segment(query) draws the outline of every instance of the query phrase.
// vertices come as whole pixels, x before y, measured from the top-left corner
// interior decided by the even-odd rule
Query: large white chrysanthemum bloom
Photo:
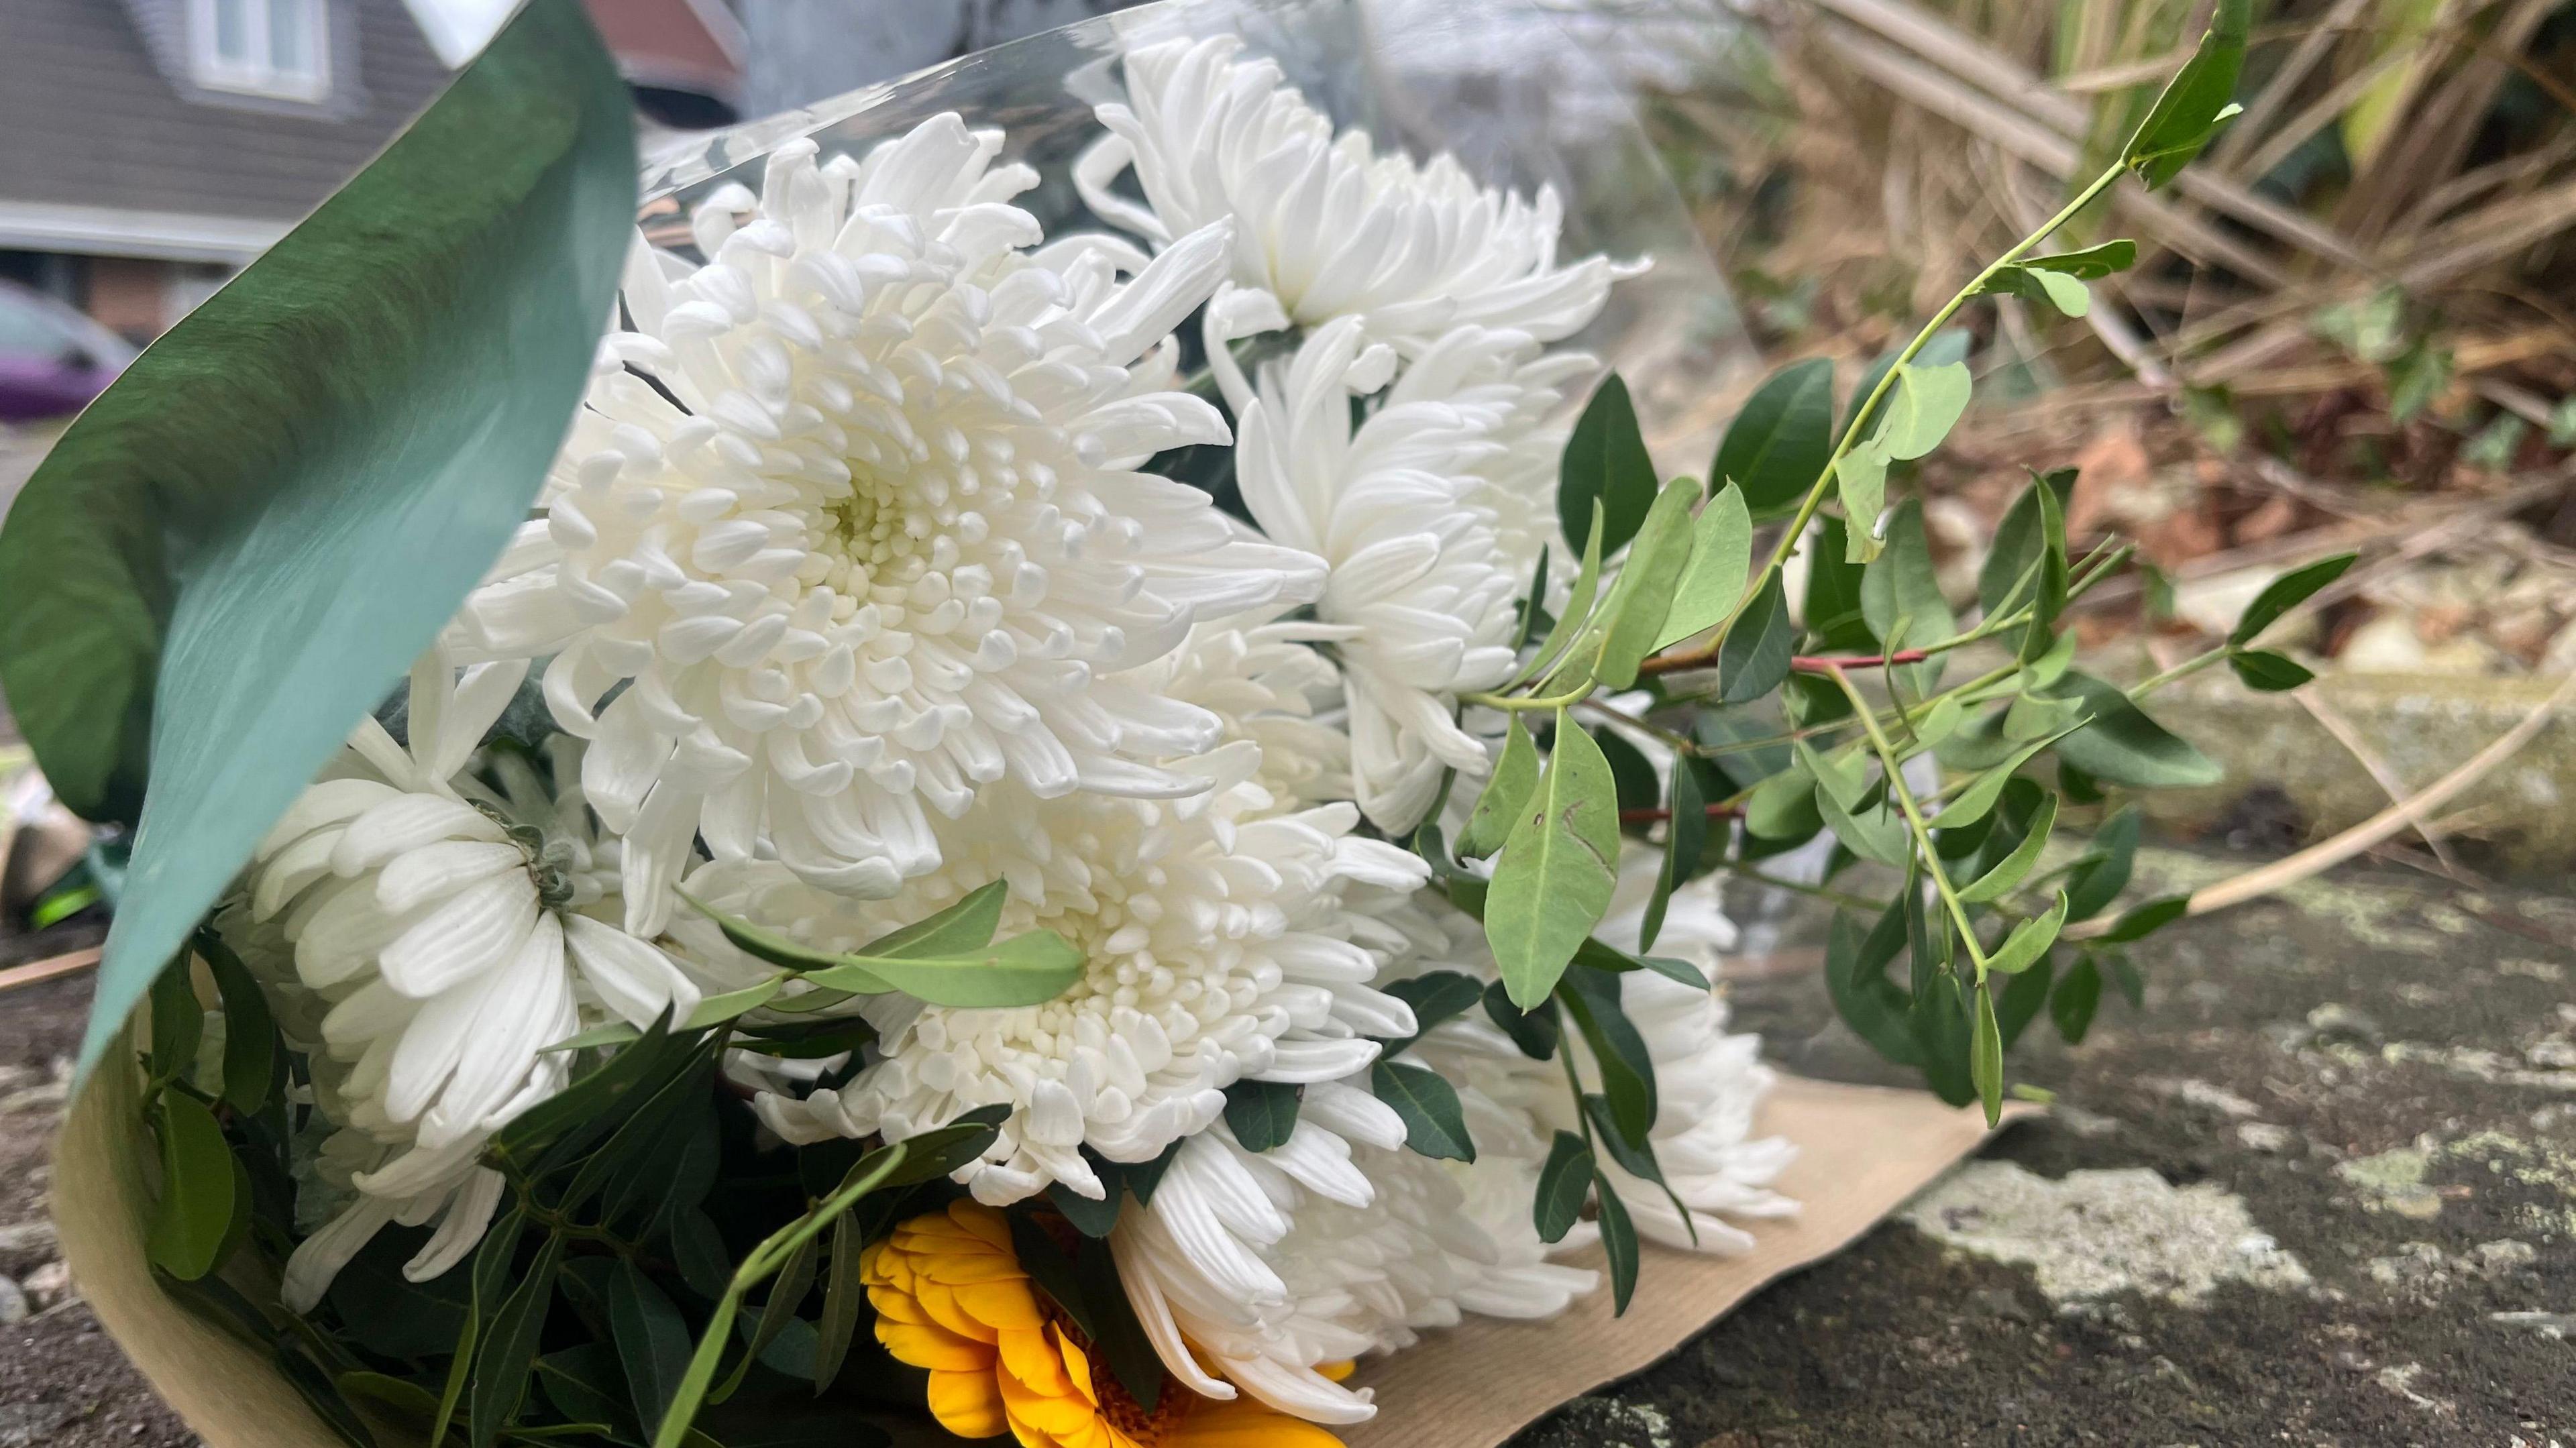
[[[1219,220],[1234,219],[1231,280],[1272,294],[1292,321],[1312,326],[1341,316],[1359,319],[1371,340],[1416,357],[1457,324],[1514,329],[1546,342],[1564,338],[1593,320],[1614,281],[1644,269],[1597,256],[1564,265],[1556,258],[1563,208],[1551,188],[1530,197],[1478,184],[1450,154],[1420,164],[1401,153],[1378,157],[1365,130],[1341,132],[1265,59],[1239,60],[1239,38],[1158,42],[1129,52],[1122,60],[1127,101],[1096,108],[1108,132],[1076,163],[1076,188],[1096,214],[1163,247]],[[1131,167],[1146,204],[1119,194],[1113,183]]]
[[[543,1048],[609,1016],[644,1025],[667,1009],[684,1016],[700,999],[698,989],[658,948],[619,929],[617,842],[598,833],[578,786],[581,742],[559,736],[550,745],[555,783],[549,786],[524,756],[496,750],[477,773],[476,747],[525,676],[524,664],[481,664],[457,674],[435,650],[412,672],[406,745],[371,718],[266,837],[220,922],[276,1000],[278,1021],[312,1059],[319,1106],[346,1130],[332,1153],[358,1195],[338,1217],[298,1247],[287,1267],[284,1295],[290,1308],[309,1309],[339,1269],[386,1223],[441,1225],[405,1272],[415,1281],[437,1276],[473,1248],[499,1199],[502,1179],[475,1161],[491,1131],[564,1085],[567,1058]]]
[[[1121,683],[1206,710],[1220,721],[1222,739],[1248,741],[1260,747],[1261,763],[1255,779],[1284,810],[1352,798],[1349,739],[1333,716],[1343,700],[1339,670],[1312,644],[1346,636],[1348,631],[1267,611],[1199,624],[1179,648],[1160,660],[1120,676]]]
[[[1519,597],[1528,590],[1540,549],[1556,535],[1549,504],[1563,435],[1545,424],[1561,398],[1558,386],[1592,365],[1578,354],[1542,355],[1526,335],[1470,327],[1450,331],[1403,371],[1364,422],[1352,426],[1351,375],[1366,350],[1358,321],[1341,318],[1314,331],[1287,366],[1265,368],[1257,396],[1243,402],[1236,469],[1246,509],[1273,541],[1321,556],[1330,570],[1314,616],[1338,630],[1331,644],[1346,678],[1355,796],[1371,821],[1392,834],[1409,830],[1429,807],[1444,766],[1479,775],[1487,769],[1487,744],[1457,724],[1458,695],[1502,686],[1515,668]]]
[[[1008,200],[1036,182],[1027,167],[992,165],[1003,138],[943,115],[853,161],[795,142],[773,153],[758,203],[740,189],[709,199],[692,221],[704,266],[637,248],[589,396],[529,524],[463,610],[449,638],[470,659],[553,657],[544,683],[560,726],[595,740],[584,764],[589,802],[624,839],[630,928],[657,931],[695,837],[726,861],[767,849],[808,881],[843,892],[885,894],[940,863],[932,816],[959,817],[983,789],[1005,779],[1039,799],[1080,790],[1163,798],[1204,784],[1153,762],[1209,748],[1217,726],[1203,711],[1102,680],[1174,649],[1196,621],[1312,594],[1313,562],[1244,535],[1193,488],[1136,469],[1158,451],[1228,440],[1213,406],[1165,387],[1173,377],[1172,329],[1207,297],[1227,267],[1229,223],[1192,231],[1151,261],[1126,242],[1093,235],[1042,247],[1039,223]]]
[[[791,1142],[879,1133],[895,1141],[938,1127],[973,1108],[1000,1103],[1013,1108],[988,1156],[956,1174],[981,1201],[1002,1206],[1059,1183],[1094,1199],[1105,1192],[1083,1149],[1115,1162],[1144,1162],[1219,1118],[1225,1087],[1243,1078],[1309,1084],[1364,1070],[1384,1037],[1409,1032],[1410,1008],[1368,985],[1380,961],[1352,937],[1372,928],[1342,903],[1354,887],[1410,891],[1426,878],[1421,860],[1389,845],[1351,835],[1358,815],[1347,803],[1286,812],[1255,781],[1259,749],[1242,741],[1176,766],[1207,786],[1193,797],[1135,801],[1081,793],[1051,802],[1004,790],[940,833],[947,864],[888,901],[858,901],[813,890],[760,863],[713,866],[691,881],[691,892],[819,948],[845,950],[938,910],[995,878],[1010,885],[1001,931],[1051,930],[1076,944],[1089,961],[1082,979],[1044,1006],[963,1010],[881,995],[864,1008],[882,1035],[873,1062],[845,1087],[797,1100],[766,1093],[756,1103],[766,1124]]]
[[[1308,1086],[1290,1139],[1267,1153],[1246,1152],[1222,1123],[1184,1143],[1147,1206],[1130,1203],[1112,1237],[1123,1284],[1168,1370],[1201,1395],[1231,1398],[1237,1387],[1275,1408],[1313,1421],[1348,1424],[1373,1415],[1369,1396],[1323,1376],[1316,1365],[1411,1346],[1420,1331],[1455,1325],[1468,1313],[1511,1318],[1549,1317],[1597,1284],[1595,1272],[1550,1264],[1530,1218],[1538,1156],[1515,1159],[1495,1132],[1479,1138],[1475,1165],[1438,1162],[1407,1150],[1401,1120],[1356,1081]]]

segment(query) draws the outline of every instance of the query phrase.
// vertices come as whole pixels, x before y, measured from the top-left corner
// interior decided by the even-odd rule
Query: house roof
[[[185,0],[7,0],[0,4],[0,189],[0,247],[235,262],[254,256],[366,163],[449,78],[402,0],[328,0],[332,93],[319,105],[230,96],[196,88],[185,69]]]

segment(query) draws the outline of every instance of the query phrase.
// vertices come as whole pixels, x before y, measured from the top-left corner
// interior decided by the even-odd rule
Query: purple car
[[[69,306],[17,284],[0,281],[0,423],[21,423],[70,415],[99,394],[137,354],[134,348],[106,328]]]

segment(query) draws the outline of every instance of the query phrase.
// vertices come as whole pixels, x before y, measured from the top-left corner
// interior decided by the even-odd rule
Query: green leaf
[[[2061,890],[2051,908],[2045,915],[2020,921],[1989,957],[1987,963],[1990,971],[2010,975],[2026,969],[2043,956],[2056,939],[2065,922],[2068,911],[2068,896]]]
[[[2021,841],[2009,854],[1976,880],[1957,890],[1958,897],[1966,903],[1985,903],[2001,898],[2028,876],[2043,854],[2058,813],[2059,797],[2051,794],[2044,797],[2038,812]]]
[[[1672,605],[1675,589],[1690,558],[1693,542],[1691,506],[1699,499],[1699,484],[1683,477],[1666,486],[1657,497],[1632,542],[1628,556],[1600,613],[1602,639],[1596,677],[1606,689],[1625,689],[1634,682],[1641,661],[1657,647]]]
[[[2070,275],[2028,264],[2003,267],[1978,287],[1979,294],[2012,294],[2033,302],[2050,305],[2069,317],[2083,317],[2090,309],[2090,294],[2083,282]]]
[[[2128,943],[2142,938],[2188,914],[2190,903],[2189,895],[2175,895],[2155,899],[2134,907],[2120,916],[2094,943],[2104,945]]]
[[[637,183],[630,94],[573,0],[532,3],[379,158],[134,362],[51,448],[0,529],[0,683],[56,794],[84,816],[139,821],[128,891],[106,947],[81,1058],[85,1070],[276,819],[433,638],[523,521],[582,394],[632,234]]]
[[[2300,688],[2314,679],[2314,673],[2303,665],[2278,652],[2259,650],[2238,650],[2228,654],[2228,663],[2239,679],[2250,689],[2265,692],[2284,692]]]
[[[1918,359],[1897,368],[1897,382],[1880,438],[1888,458],[1905,461],[1922,457],[1935,450],[1961,417],[1971,397],[1972,383],[1968,367],[1961,362],[1927,366]]]
[[[1904,944],[1902,907],[1891,907],[1866,939],[1850,916],[1837,911],[1828,930],[1826,982],[1838,1016],[1880,1055],[1900,1065],[1917,1065],[1921,1054],[1907,1022],[1908,994],[1885,974],[1885,968]]]
[[[1080,978],[1087,962],[1080,949],[1060,936],[1044,930],[1034,930],[1009,938],[974,954],[912,958],[852,956],[843,965],[808,973],[808,979],[821,986],[858,991],[871,979],[932,1004],[964,1009],[1003,1008],[1042,1004],[1062,994]]]
[[[2070,1044],[2080,1044],[2098,1008],[2101,989],[2100,973],[2091,955],[2085,953],[2058,981],[2050,996],[2049,1008],[2052,1019],[2062,1038]]]
[[[1986,815],[1994,806],[2006,785],[2023,765],[2062,736],[2050,736],[2035,739],[2023,745],[2000,764],[1984,771],[1973,784],[1952,798],[1929,822],[1933,828],[1961,828],[1972,824]]]
[[[211,931],[200,931],[194,947],[207,962],[218,988],[225,1015],[222,1101],[240,1116],[256,1115],[266,1103],[277,1074],[278,1037],[263,993],[240,959]]]
[[[1120,1279],[1112,1251],[1105,1242],[1085,1241],[1078,1246],[1074,1262],[1080,1291],[1098,1329],[1096,1341],[1118,1384],[1149,1416],[1158,1408],[1166,1376],[1159,1355],[1133,1310]]]
[[[1565,609],[1555,620],[1546,636],[1513,677],[1515,685],[1557,667],[1560,650],[1571,647],[1589,621],[1598,593],[1602,554],[1598,541],[1601,532],[1596,531],[1582,550],[1580,567],[1569,593]],[[1596,499],[1592,514],[1597,524],[1602,512]]]
[[[2053,488],[2043,487],[2036,491],[2041,549],[2037,561],[2029,623],[2018,651],[2018,660],[2025,665],[2038,664],[2050,658],[2060,646],[2054,630],[2069,593],[2069,569],[2063,505]]]
[[[1456,1091],[1446,1079],[1425,1067],[1380,1059],[1371,1065],[1371,1091],[1395,1111],[1406,1127],[1408,1148],[1425,1157],[1473,1162],[1476,1154]]]
[[[2216,11],[2193,56],[2170,81],[2123,149],[2122,162],[2139,172],[2151,190],[2167,183],[2199,153],[2234,110],[2231,101],[2245,56],[2250,26],[2250,0],[2218,0]]]
[[[1814,795],[1822,821],[1840,842],[1860,858],[1902,869],[1911,855],[1912,844],[1907,822],[1898,814],[1891,800],[1883,799],[1875,806],[1848,805],[1837,799],[1829,783],[1820,781]]]
[[[1540,775],[1540,758],[1518,711],[1511,714],[1501,755],[1484,789],[1480,792],[1458,850],[1463,858],[1484,858],[1502,848],[1512,827],[1535,788]]]
[[[1846,543],[1849,531],[1843,518],[1827,514],[1816,519],[1803,552],[1808,566],[1803,611],[1804,626],[1823,649],[1877,653],[1878,642],[1868,627],[1860,595],[1865,571]],[[1849,706],[1838,689],[1827,683],[1822,694],[1846,710]]]
[[[549,1234],[527,1274],[509,1291],[481,1336],[468,1407],[468,1439],[473,1448],[486,1448],[518,1416],[553,1296],[563,1253],[563,1238]]]
[[[1862,414],[1870,398],[1895,365],[1902,349],[1898,348],[1882,354],[1866,369],[1850,399],[1850,410],[1844,426],[1856,436],[1863,436],[1886,414],[1888,398],[1882,395],[1877,406]],[[1919,365],[1938,366],[1965,361],[1974,340],[1966,328],[1951,326],[1939,331],[1917,352],[1913,360]]]
[[[1565,535],[1574,546],[1591,552],[1594,501],[1601,503],[1601,554],[1613,554],[1637,533],[1657,495],[1658,474],[1647,451],[1624,380],[1614,370],[1597,389],[1568,438],[1560,463],[1558,508]]]
[[[1623,1008],[1620,976],[1585,966],[1570,970],[1557,993],[1594,1056],[1604,1095],[1608,1098],[1619,1134],[1632,1144],[1646,1144],[1660,1108],[1651,1052]]]
[[[1663,859],[1639,929],[1638,950],[1649,951],[1660,933],[1673,891],[1692,877],[1701,859],[1709,831],[1705,803],[1696,771],[1684,760],[1677,760],[1672,771]]]
[[[1858,444],[1835,460],[1834,468],[1838,497],[1845,514],[1843,558],[1849,563],[1865,563],[1876,557],[1881,547],[1875,531],[1884,504],[1885,476],[1891,458],[1882,440]],[[1823,539],[1818,535],[1820,552]]]
[[[1920,1066],[1927,1085],[1946,1103],[1962,1107],[1980,1098],[1971,1070],[1972,1028],[1955,978],[1945,974],[1933,978],[1916,994],[1908,1021],[1920,1051]]]
[[[1721,485],[1701,509],[1693,523],[1691,553],[1675,589],[1673,602],[1654,650],[1667,648],[1722,622],[1741,600],[1750,575],[1752,523],[1742,492],[1732,483]]]
[[[202,1044],[204,1011],[195,993],[192,969],[183,955],[174,961],[150,982],[149,993],[152,1006],[150,1028],[152,1073],[158,1080],[186,1079],[192,1074]]]
[[[1069,1253],[1033,1215],[1013,1212],[1007,1218],[1014,1254],[1032,1281],[1058,1306],[1086,1338],[1097,1338],[1098,1328],[1081,1289],[1078,1261],[1079,1245]]]
[[[2095,957],[2100,966],[2109,973],[2117,988],[2132,1008],[2142,1008],[2144,987],[2143,979],[2126,952],[2115,950],[2096,952]]]
[[[1488,1017],[1510,1038],[1523,1054],[1534,1060],[1544,1061],[1552,1058],[1559,1043],[1561,1028],[1553,996],[1526,1013],[1512,1003],[1501,981],[1488,984],[1483,994],[1483,1004]]]
[[[2128,884],[2141,831],[2142,814],[2134,804],[2116,813],[2094,834],[2085,858],[2070,872],[2066,889],[2071,901],[2069,920],[2087,920],[2108,907]]]
[[[972,891],[952,905],[932,915],[873,940],[854,953],[861,956],[913,959],[965,955],[983,950],[994,940],[1008,896],[1007,882],[996,879]]]
[[[1768,519],[1792,512],[1825,470],[1833,445],[1833,363],[1828,357],[1797,362],[1773,374],[1751,395],[1728,428],[1711,465],[1710,480],[1721,492],[1729,482],[1737,486],[1750,517]]]
[[[2053,979],[2050,956],[2044,954],[2033,966],[2008,978],[1995,1006],[2002,1044],[2007,1049],[2013,1046],[2027,1026],[2047,1004]]]
[[[609,1327],[626,1379],[635,1415],[649,1437],[656,1433],[691,1364],[692,1340],[686,1323],[667,1295],[630,1261],[621,1257],[612,1267],[608,1291]]]
[[[2191,744],[2164,729],[2116,687],[2084,673],[2070,670],[2052,692],[2057,696],[2081,699],[2090,718],[2088,724],[2054,744],[2057,757],[2095,779],[2142,789],[2195,787],[2218,783],[2224,776],[2219,766]]]
[[[250,1205],[241,1198],[233,1157],[215,1116],[200,1100],[176,1090],[163,1090],[152,1108],[161,1149],[162,1182],[149,1230],[147,1253],[154,1266],[183,1282],[202,1279],[221,1265],[236,1216]]]
[[[1545,611],[1551,549],[1543,543],[1537,558],[1530,587],[1522,602],[1519,623],[1513,642],[1515,654],[1529,643],[1535,624]]]
[[[1590,1194],[1596,1170],[1592,1151],[1575,1133],[1556,1131],[1537,1182],[1533,1207],[1533,1220],[1541,1241],[1552,1244],[1561,1241],[1580,1218],[1582,1206]]]
[[[1613,1285],[1614,1315],[1623,1315],[1633,1296],[1637,1282],[1640,1258],[1638,1238],[1631,1218],[1607,1177],[1596,1170],[1593,1181],[1599,1214],[1598,1226]]]
[[[1295,1128],[1302,1101],[1303,1088],[1290,1083],[1240,1080],[1225,1088],[1226,1105],[1224,1115],[1228,1127],[1243,1150],[1255,1153],[1267,1152],[1285,1144]]]
[[[1763,697],[1777,689],[1789,673],[1794,653],[1794,634],[1782,581],[1775,571],[1729,629],[1720,650],[1721,704],[1743,704]]]
[[[1888,515],[1885,530],[1886,552],[1865,569],[1860,588],[1861,611],[1869,628],[1888,651],[1925,646],[1947,639],[1956,631],[1955,618],[1937,581],[1919,499],[1905,499]]]
[[[1661,805],[1663,788],[1654,766],[1639,747],[1605,724],[1588,731],[1601,750],[1612,775],[1617,806],[1620,811],[1651,810]]]
[[[2019,265],[2032,269],[2063,274],[2085,280],[2098,280],[2134,267],[2137,256],[2136,242],[2126,239],[2116,239],[2076,251],[2028,258]]]
[[[2008,511],[1999,525],[1978,579],[1981,610],[1990,618],[2006,610],[2009,599],[2039,564],[2047,547],[2048,531],[2041,493],[2048,493],[2060,512],[2075,480],[2075,469],[2063,469],[2045,476],[2034,475],[2031,483]]]
[[[2003,1092],[2003,1046],[1992,993],[1981,989],[1974,992],[1977,1002],[1974,1020],[1971,1059],[1971,1076],[1979,1092],[1987,1123],[1991,1127],[1999,1123]]]
[[[834,1221],[823,1311],[817,1326],[818,1337],[813,1385],[818,1396],[837,1380],[855,1336],[857,1324],[867,1304],[860,1264],[865,1245],[855,1211],[844,1211]],[[1023,1217],[1013,1217],[1015,1231]]]
[[[1824,824],[1815,799],[1818,780],[1802,762],[1771,776],[1755,787],[1746,801],[1744,823],[1748,832],[1761,838],[1801,840],[1813,836]]]
[[[2280,617],[2344,574],[2357,559],[2357,553],[2347,552],[2321,559],[2279,576],[2269,582],[2243,612],[2226,640],[2231,645],[2241,648],[2248,645]]]
[[[1436,970],[1388,983],[1384,991],[1404,1001],[1413,1011],[1417,1026],[1414,1035],[1387,1042],[1388,1053],[1399,1050],[1440,1024],[1475,1008],[1485,992],[1486,983],[1462,971]]]
[[[1513,1002],[1526,1008],[1547,996],[1580,944],[1607,913],[1616,884],[1616,863],[1620,846],[1615,783],[1598,743],[1558,711],[1553,756],[1532,798],[1517,817],[1495,869],[1485,915],[1486,934]]]

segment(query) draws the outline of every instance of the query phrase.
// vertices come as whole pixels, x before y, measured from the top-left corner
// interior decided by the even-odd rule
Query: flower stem
[[[1987,961],[1963,906],[1941,865],[1926,822],[1902,775],[1901,762],[1876,718],[1875,712],[1839,667],[1827,672],[1850,700],[1881,762],[1891,797],[1896,800],[1909,825],[1915,849],[1937,888],[1976,968],[1977,985],[1983,986],[1987,975]]]

